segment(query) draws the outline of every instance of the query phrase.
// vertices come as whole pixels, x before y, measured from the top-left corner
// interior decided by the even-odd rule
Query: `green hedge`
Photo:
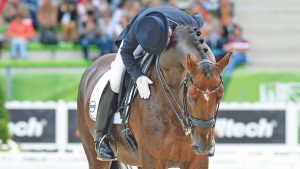
[[[37,41],[33,41],[35,42],[30,42],[28,45],[28,51],[81,51],[82,49],[81,45],[79,44],[74,44],[71,42],[67,42],[50,45],[46,45],[41,43]],[[89,49],[92,51],[94,51],[98,50],[98,46],[94,45],[89,45]],[[5,47],[4,50],[8,51],[10,47],[9,45]]]
[[[1,60],[0,63],[0,68],[4,68],[8,66],[12,67],[13,68],[37,68],[35,67],[44,68],[56,68],[58,67],[63,68],[68,67],[86,67],[91,64],[91,61],[85,60],[64,61],[37,61],[25,60],[27,61],[21,60]]]
[[[39,101],[39,100],[44,101],[52,100],[53,101],[63,100],[70,101],[75,101],[77,96],[77,90],[82,73],[67,72],[51,73],[43,73],[39,72],[31,73],[25,73],[20,72],[12,74],[12,83],[11,90],[12,88],[11,94],[12,100],[20,100],[20,101],[24,100]],[[4,76],[0,74],[0,85],[4,85],[6,80]]]
[[[9,114],[8,113],[5,109],[4,105],[5,101],[5,96],[3,91],[0,87],[0,138],[5,144],[10,137],[8,129]]]
[[[293,71],[246,71],[238,70],[240,71],[235,71],[231,77],[227,77],[226,83],[225,95],[224,100],[227,102],[255,102],[259,101],[259,87],[261,83],[265,83],[272,84],[276,82],[300,82],[300,71],[295,70]]]
[[[50,73],[34,72],[30,73],[22,72],[14,73],[12,75],[12,100],[59,100],[61,99],[71,101],[76,101],[77,89],[80,78],[83,72],[64,72]],[[300,73],[297,71],[275,71],[271,72],[255,71],[237,71],[231,76],[224,76],[225,84],[225,91],[224,102],[255,102],[259,101],[259,85],[262,83],[289,82],[300,82]],[[0,72],[0,85],[5,86],[5,78],[4,71]]]

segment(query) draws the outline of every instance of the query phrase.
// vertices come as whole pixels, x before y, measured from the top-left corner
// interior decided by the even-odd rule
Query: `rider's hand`
[[[141,75],[143,76],[138,77],[136,81],[137,88],[139,92],[141,98],[146,99],[148,99],[150,97],[150,93],[149,84],[153,84],[153,83],[147,76]]]

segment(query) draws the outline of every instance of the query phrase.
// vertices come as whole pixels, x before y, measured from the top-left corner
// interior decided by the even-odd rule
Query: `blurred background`
[[[163,5],[170,5],[185,11],[190,14],[197,12],[203,16],[205,22],[202,30],[202,36],[210,47],[218,60],[222,58],[227,51],[233,51],[233,55],[223,75],[225,82],[225,95],[220,106],[220,111],[216,126],[217,143],[215,156],[210,159],[210,169],[262,169],[298,169],[300,165],[300,62],[298,56],[300,52],[300,0],[134,0],[0,0],[0,157],[0,169],[7,169],[21,168],[26,169],[51,169],[55,167],[60,167],[76,169],[87,169],[88,165],[80,143],[77,127],[76,102],[77,90],[80,78],[85,68],[102,55],[118,51],[113,41],[130,20],[134,16],[141,10],[152,6]]]

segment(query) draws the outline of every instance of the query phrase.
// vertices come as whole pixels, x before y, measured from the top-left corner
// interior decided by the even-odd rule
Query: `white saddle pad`
[[[111,71],[109,70],[102,76],[96,84],[93,90],[90,98],[89,107],[89,114],[91,119],[95,121],[96,121],[97,112],[100,99],[103,91],[110,78]],[[120,124],[122,121],[119,112],[116,112],[114,118],[114,124]]]

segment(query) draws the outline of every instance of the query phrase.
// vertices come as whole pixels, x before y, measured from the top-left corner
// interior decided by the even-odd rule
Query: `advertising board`
[[[56,116],[55,109],[8,109],[10,115],[9,130],[12,137],[14,141],[21,143],[55,143],[56,131]]]
[[[254,110],[246,110],[248,109],[238,110],[233,109],[231,110],[220,110],[217,120],[216,127],[216,143],[243,144],[256,144],[267,143],[286,144],[286,110],[262,110],[258,109]]]

